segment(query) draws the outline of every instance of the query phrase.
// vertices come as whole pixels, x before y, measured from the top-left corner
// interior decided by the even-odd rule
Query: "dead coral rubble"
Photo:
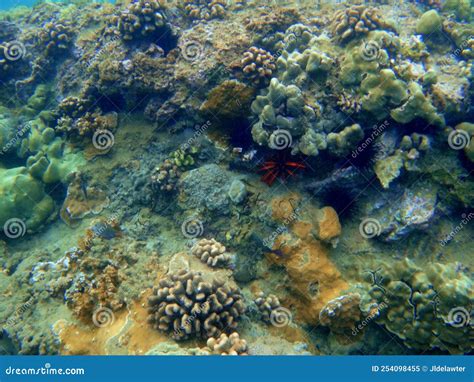
[[[182,270],[159,281],[159,285],[153,289],[153,294],[149,299],[149,321],[155,329],[166,332],[171,332],[173,338],[177,340],[184,340],[192,337],[207,338],[218,335],[224,332],[231,332],[237,328],[239,318],[246,311],[239,289],[225,285],[224,281],[216,280],[209,282],[204,281],[200,273],[186,271]]]

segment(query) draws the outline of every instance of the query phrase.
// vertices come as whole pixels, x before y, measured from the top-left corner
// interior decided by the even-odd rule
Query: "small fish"
[[[117,236],[117,233],[115,229],[109,225],[105,223],[100,222],[93,225],[91,229],[96,237],[99,237],[107,240],[111,240]]]

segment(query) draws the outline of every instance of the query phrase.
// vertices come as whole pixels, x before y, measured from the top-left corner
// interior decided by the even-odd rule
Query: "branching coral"
[[[265,50],[260,48],[255,47],[251,47],[248,51],[244,53],[244,57],[241,61],[242,69],[245,75],[253,82],[257,84],[264,83],[271,79],[273,72],[276,68],[273,55]]]
[[[327,143],[328,149],[333,155],[340,156],[344,156],[348,154],[364,136],[364,133],[360,125],[354,123],[354,125],[346,127],[338,133],[329,133],[327,136]]]
[[[188,15],[191,19],[202,20],[208,20],[216,18],[221,18],[225,16],[226,12],[226,1],[222,0],[182,0],[182,6]]]
[[[172,332],[172,336],[177,340],[181,340],[193,337],[207,338],[218,335],[224,332],[231,332],[236,329],[240,316],[246,311],[242,298],[238,289],[228,286],[222,281],[215,279],[209,282],[204,281],[200,274],[193,272],[181,271],[160,280],[158,286],[154,288],[153,294],[149,299],[149,321],[155,329],[166,332]]]
[[[265,295],[262,291],[254,301],[258,307],[261,314],[261,317],[264,322],[269,323],[275,320],[275,314],[277,314],[280,307],[281,309],[281,304],[277,296],[271,294]]]
[[[357,96],[350,94],[349,94],[342,92],[338,97],[337,101],[337,105],[340,109],[342,111],[348,114],[351,114],[360,112],[361,108],[360,101]]]
[[[214,239],[202,239],[195,244],[191,250],[192,254],[197,257],[203,262],[212,267],[225,267],[229,265],[233,258],[232,255],[227,252],[225,246]]]
[[[195,145],[191,146],[184,146],[180,149],[175,151],[170,154],[170,158],[167,159],[161,164],[155,168],[151,177],[151,186],[153,191],[157,191],[159,190],[169,192],[176,190],[176,186],[183,172],[188,167],[195,163],[194,155],[198,152],[199,148]]]
[[[248,349],[247,344],[245,340],[241,339],[238,333],[235,332],[227,336],[227,334],[223,333],[217,338],[209,338],[207,341],[207,347],[211,354],[226,355],[248,355]]]
[[[72,42],[73,34],[73,30],[71,26],[66,23],[58,22],[47,22],[44,26],[38,33],[38,38],[40,42],[44,45],[44,51],[47,56],[55,56],[60,54],[69,48]]]
[[[331,27],[332,33],[336,36],[343,42],[345,42],[355,37],[367,34],[369,31],[378,29],[385,30],[394,30],[393,26],[385,20],[380,12],[375,8],[362,5],[357,5],[346,9],[338,10],[335,14]]]
[[[112,16],[112,22],[116,27],[119,34],[124,40],[129,41],[138,38],[153,36],[162,31],[167,26],[166,19],[164,2],[161,0],[134,0],[128,7],[117,16]]]
[[[167,159],[159,166],[155,168],[154,172],[151,177],[151,185],[153,190],[158,190],[170,192],[176,190],[176,185],[181,175],[181,172],[176,164],[172,160]]]

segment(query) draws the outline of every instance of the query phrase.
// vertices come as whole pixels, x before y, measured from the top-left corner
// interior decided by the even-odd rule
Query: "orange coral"
[[[270,260],[285,267],[288,275],[293,296],[291,303],[297,310],[301,318],[308,323],[315,324],[319,321],[319,314],[322,308],[331,300],[341,295],[344,290],[348,289],[348,284],[342,277],[339,271],[329,259],[326,247],[319,241],[315,237],[319,229],[315,223],[318,210],[313,206],[305,205],[304,209],[296,207],[301,201],[301,197],[296,194],[290,194],[283,197],[277,197],[271,202],[274,219],[287,225],[289,230],[276,238],[273,248],[279,248],[279,254],[271,253],[267,255]],[[334,227],[328,232],[335,233]],[[325,211],[332,216],[334,212]]]

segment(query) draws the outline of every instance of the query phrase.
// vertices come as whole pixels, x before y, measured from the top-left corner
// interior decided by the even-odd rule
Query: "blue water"
[[[0,9],[9,9],[18,6],[32,6],[42,1],[40,0],[0,0]],[[114,2],[114,0],[91,0],[91,2]],[[61,0],[48,0],[48,2],[61,2],[66,3],[69,1]]]
[[[0,9],[8,9],[17,6],[21,5],[30,6],[34,5],[37,1],[35,0],[1,0],[0,3]]]

